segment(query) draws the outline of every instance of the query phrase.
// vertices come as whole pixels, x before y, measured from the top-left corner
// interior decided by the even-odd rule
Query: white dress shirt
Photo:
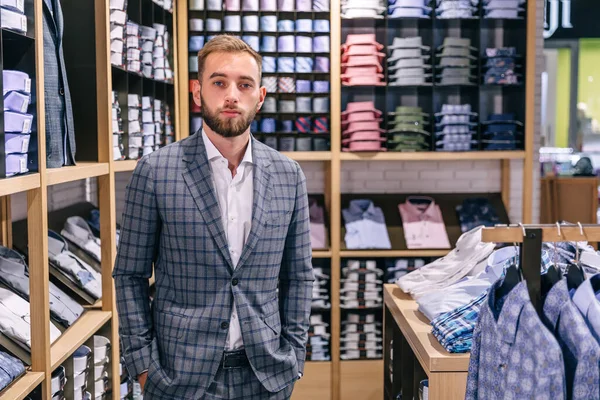
[[[213,144],[203,130],[202,135],[211,169],[215,192],[221,213],[223,225],[232,261],[234,268],[237,267],[242,251],[250,232],[252,216],[253,198],[253,167],[251,139],[248,143],[247,149],[234,177],[228,167],[228,161]],[[243,340],[235,302],[234,301],[226,345],[226,350],[233,350],[243,347]]]

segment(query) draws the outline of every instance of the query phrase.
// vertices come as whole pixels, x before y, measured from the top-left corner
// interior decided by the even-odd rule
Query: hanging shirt
[[[461,235],[456,244],[456,248],[447,255],[408,274],[398,279],[396,283],[404,292],[409,293],[416,299],[420,296],[433,291],[439,290],[452,285],[462,279],[466,276],[476,274],[482,271],[487,264],[487,259],[494,249],[495,243],[485,243],[481,241],[481,227],[480,227]]]
[[[408,197],[405,203],[399,205],[399,211],[401,215],[405,239],[408,249],[447,249],[451,247],[449,241],[442,215],[440,208],[431,198],[425,197]]]
[[[253,165],[251,139],[248,143],[246,151],[234,177],[228,166],[228,161],[219,151],[210,140],[203,130],[202,136],[207,153],[207,157],[210,163],[215,192],[221,213],[222,221],[234,269],[236,267],[250,232],[252,216],[253,196]],[[226,349],[231,350],[243,347],[242,333],[237,313],[237,308],[234,299],[226,345]]]
[[[383,212],[380,207],[375,207],[372,201],[364,199],[351,200],[348,208],[342,210],[346,230],[345,239],[345,244],[348,249],[391,249],[391,245],[387,229]]]
[[[584,317],[588,327],[598,342],[600,343],[600,302],[597,298],[591,283],[590,279],[584,281],[577,289],[572,299],[575,305]]]
[[[562,350],[566,375],[566,381],[567,399],[578,400],[600,398],[600,347],[589,330],[583,318],[570,298],[566,278],[564,278],[551,288],[546,297],[543,308],[543,313],[546,318],[545,324],[555,335]]]
[[[508,295],[503,298],[496,298],[495,291],[503,281],[499,279],[491,288],[481,310],[478,323],[473,334],[473,342],[467,379],[466,400],[527,399],[564,399],[566,394],[563,357],[561,348],[554,336],[544,325],[538,316],[532,304],[524,280],[516,285]],[[598,379],[593,382],[598,387]]]

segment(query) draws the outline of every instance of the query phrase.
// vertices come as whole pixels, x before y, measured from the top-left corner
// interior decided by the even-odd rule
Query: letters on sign
[[[573,28],[571,21],[571,0],[545,0],[545,11],[544,30],[543,35],[544,39],[549,39],[556,31],[559,27],[559,10],[561,15],[560,22],[560,27],[567,29]]]

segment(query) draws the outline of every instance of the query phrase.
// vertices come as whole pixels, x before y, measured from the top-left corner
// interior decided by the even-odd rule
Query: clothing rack
[[[541,287],[541,277],[540,273],[542,242],[565,242],[570,241],[575,242],[579,241],[596,242],[600,241],[600,225],[591,224],[562,225],[558,224],[526,225],[501,225],[482,229],[482,241],[486,242],[519,244],[520,250],[520,268],[523,278],[526,282],[531,301],[539,315],[541,315],[542,304]]]

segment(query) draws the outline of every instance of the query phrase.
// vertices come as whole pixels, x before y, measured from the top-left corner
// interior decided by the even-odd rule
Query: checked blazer
[[[133,378],[148,370],[144,399],[200,399],[215,375],[223,355],[234,298],[236,305],[245,349],[253,371],[266,390],[275,393],[297,380],[304,367],[312,293],[313,276],[309,230],[309,212],[305,177],[298,164],[251,137],[254,165],[253,176],[254,194],[251,230],[237,266],[234,271],[201,131],[189,137],[146,156],[139,161],[127,189],[120,238],[114,272],[120,332],[126,366]],[[156,291],[154,299],[150,304],[148,282],[154,264]]]

